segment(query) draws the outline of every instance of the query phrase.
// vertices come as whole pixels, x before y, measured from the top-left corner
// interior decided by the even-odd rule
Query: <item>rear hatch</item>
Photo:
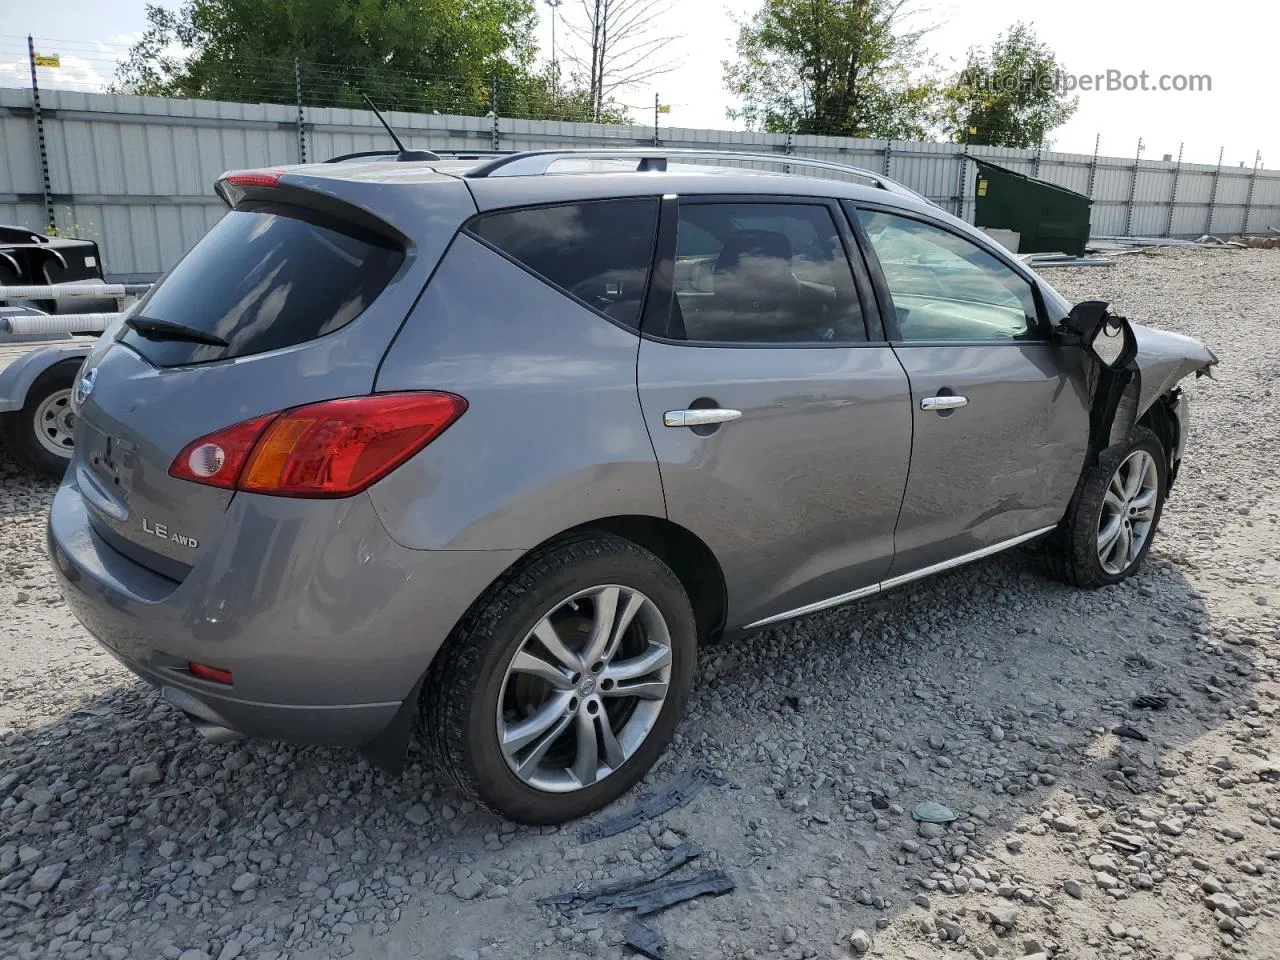
[[[463,183],[425,170],[406,178],[404,170],[391,171],[389,183],[372,163],[340,170],[311,167],[228,176],[218,186],[232,209],[132,311],[126,324],[105,335],[87,361],[75,397],[78,416],[73,469],[96,532],[115,549],[155,572],[180,581],[203,553],[216,548],[221,521],[234,492],[170,476],[172,461],[191,441],[241,421],[316,401],[369,394],[379,363],[458,225],[475,210]]]

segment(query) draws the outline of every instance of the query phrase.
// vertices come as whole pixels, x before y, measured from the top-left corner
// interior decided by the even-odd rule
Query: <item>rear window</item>
[[[176,324],[226,340],[227,347],[169,338],[154,331],[145,336],[129,327],[121,339],[157,366],[173,366],[246,356],[305,342],[335,331],[358,317],[386,286],[404,260],[404,252],[382,237],[300,208],[264,205],[228,212],[138,306],[134,316],[167,324]]]
[[[559,289],[626,326],[638,328],[656,237],[658,202],[656,198],[595,201],[502,211],[480,216],[470,224],[469,231]]]

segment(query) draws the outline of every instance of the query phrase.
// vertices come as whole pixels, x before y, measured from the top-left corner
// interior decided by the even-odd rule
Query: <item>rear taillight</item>
[[[203,484],[279,496],[328,498],[349,496],[362,491],[421,450],[467,410],[465,399],[442,391],[374,395],[326,401],[248,420],[200,438],[186,446],[170,466],[169,475]]]

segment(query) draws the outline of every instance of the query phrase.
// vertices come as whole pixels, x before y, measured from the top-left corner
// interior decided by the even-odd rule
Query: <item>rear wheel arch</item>
[[[620,515],[587,522],[549,539],[548,543],[586,531],[597,530],[613,534],[630,541],[652,553],[669,566],[682,584],[693,608],[699,639],[703,641],[714,639],[722,632],[727,612],[727,587],[719,561],[704,541],[688,529],[665,518],[642,515]]]

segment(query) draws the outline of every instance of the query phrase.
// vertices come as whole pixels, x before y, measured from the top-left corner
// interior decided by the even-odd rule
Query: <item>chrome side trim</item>
[[[993,555],[1053,531],[1057,525],[1051,525],[969,553],[905,574],[882,581],[879,585],[882,590],[889,590],[895,587]]]
[[[814,613],[883,592],[908,583],[982,559],[1032,540],[1053,531],[1057,525],[1051,525],[951,559],[856,590],[790,610],[746,625],[742,629],[751,630]]]
[[[797,608],[749,624],[742,629],[753,629],[773,624],[781,621],[806,615],[879,593],[881,589],[880,583],[869,586]]]

